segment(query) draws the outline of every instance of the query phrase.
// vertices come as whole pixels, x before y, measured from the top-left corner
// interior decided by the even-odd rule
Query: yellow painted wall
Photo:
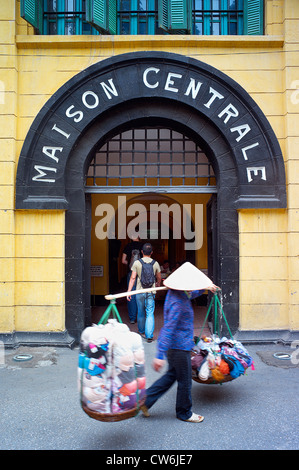
[[[153,50],[170,51],[193,57],[216,67],[241,84],[261,108],[269,120],[280,142],[286,164],[288,209],[272,211],[239,211],[240,249],[240,329],[299,329],[299,222],[298,218],[299,144],[299,66],[298,55],[299,33],[299,2],[295,0],[265,0],[266,35],[261,37],[137,36],[35,36],[32,29],[19,15],[20,7],[19,0],[0,1],[0,247],[0,332],[24,331],[60,331],[64,329],[64,213],[60,211],[14,211],[14,190],[16,167],[22,144],[35,116],[51,95],[69,79],[90,65],[111,56],[127,52]]]
[[[57,331],[64,330],[64,267],[64,236],[65,230],[64,226],[65,216],[64,211],[17,211],[15,221],[15,330],[20,331]]]

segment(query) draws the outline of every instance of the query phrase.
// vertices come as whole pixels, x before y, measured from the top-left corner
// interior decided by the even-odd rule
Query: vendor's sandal
[[[142,405],[140,408],[140,409],[145,417],[150,417],[150,414],[148,409],[146,405]]]
[[[199,423],[203,421],[204,419],[204,417],[195,413],[193,413],[189,419],[185,420],[186,422]]]

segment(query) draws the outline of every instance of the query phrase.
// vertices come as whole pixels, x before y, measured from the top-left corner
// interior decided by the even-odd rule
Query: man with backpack
[[[161,280],[161,275],[159,263],[151,258],[151,256],[153,251],[151,243],[145,243],[142,248],[142,258],[135,261],[131,268],[132,273],[128,288],[128,292],[132,290],[136,279],[137,279],[136,290],[160,286]],[[149,343],[153,340],[154,324],[155,296],[153,292],[135,294],[138,312],[137,319],[138,329],[140,334],[146,338]],[[128,301],[131,301],[131,295],[127,296]]]
[[[127,272],[127,286],[129,286],[132,273],[131,269],[133,264],[136,260],[141,258],[142,254],[141,251],[143,244],[138,236],[137,238],[132,237],[131,241],[125,246],[122,257],[122,263],[127,266],[128,271]],[[135,323],[137,318],[137,305],[136,300],[134,295],[130,302],[127,302],[128,311],[129,319],[131,324]],[[136,281],[133,285],[131,290],[136,290]]]

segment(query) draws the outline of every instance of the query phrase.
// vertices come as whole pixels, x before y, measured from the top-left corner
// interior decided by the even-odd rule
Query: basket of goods
[[[130,331],[127,325],[122,322],[113,299],[98,324],[85,328],[81,335],[78,368],[78,384],[81,405],[85,413],[95,420],[110,422],[119,421],[136,416],[145,399],[145,366],[144,351],[141,337],[136,333]],[[113,318],[109,318],[112,312]]]
[[[201,337],[194,337],[194,346],[191,353],[192,375],[192,379],[196,382],[204,384],[220,384],[231,381],[245,374],[246,370],[250,367],[254,370],[254,364],[252,358],[241,342],[234,340],[232,335],[218,296],[218,292],[216,292],[210,303],[204,323],[201,332],[202,332],[212,306],[214,303],[215,320],[214,331],[217,332],[210,337],[205,336]],[[219,319],[222,315],[224,319],[230,335],[229,339],[225,337],[219,338]]]

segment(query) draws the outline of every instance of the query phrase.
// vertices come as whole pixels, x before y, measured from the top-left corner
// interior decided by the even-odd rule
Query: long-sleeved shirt
[[[174,290],[169,290],[167,293],[164,306],[164,325],[161,330],[159,335],[157,349],[157,353],[156,357],[159,359],[164,359],[168,350],[171,349],[191,350],[194,344],[193,337],[194,331],[194,313],[191,301],[192,299],[201,295],[205,290],[196,291],[192,291],[189,297],[184,291]]]

